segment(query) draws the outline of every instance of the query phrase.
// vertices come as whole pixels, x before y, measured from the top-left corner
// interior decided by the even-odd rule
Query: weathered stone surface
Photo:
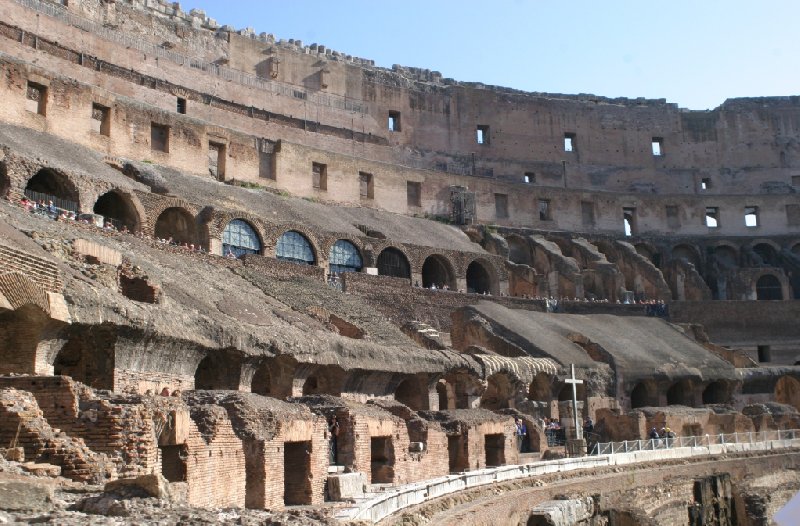
[[[364,489],[367,482],[364,473],[346,473],[333,475],[329,475],[327,479],[328,483],[328,491],[330,499],[335,501],[339,501],[363,497],[364,495]]]
[[[0,480],[0,509],[11,511],[47,511],[53,508],[53,504],[54,494],[52,485],[30,481],[16,481]]]
[[[111,493],[130,494],[140,490],[148,496],[166,500],[170,500],[172,496],[169,483],[161,474],[149,474],[130,479],[120,479],[110,482],[105,485],[105,491]]]
[[[0,458],[4,458],[6,460],[18,462],[23,462],[25,459],[25,455],[24,448],[20,447],[15,447],[13,448],[0,448]]]

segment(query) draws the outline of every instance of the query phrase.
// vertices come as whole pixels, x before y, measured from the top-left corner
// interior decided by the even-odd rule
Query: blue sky
[[[277,38],[300,39],[305,44],[318,43],[344,53],[375,60],[377,66],[389,67],[396,64],[439,70],[445,77],[534,91],[608,96],[663,98],[690,109],[711,109],[731,97],[753,96],[800,95],[800,1],[794,0],[638,0],[571,0],[567,1],[505,0],[183,0],[182,9],[202,8],[220,23],[274,34]]]

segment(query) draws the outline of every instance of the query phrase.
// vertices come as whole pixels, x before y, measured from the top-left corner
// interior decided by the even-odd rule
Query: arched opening
[[[450,389],[446,381],[442,380],[439,380],[436,385],[436,389],[438,401],[439,410],[442,411],[450,409],[454,409],[454,404],[450,402],[454,399],[450,395]]]
[[[79,194],[75,186],[65,175],[48,168],[43,168],[36,173],[26,184],[25,195],[34,201],[43,200],[46,204],[51,200],[56,207],[74,212],[79,212]]]
[[[393,247],[388,247],[381,252],[377,259],[377,266],[379,275],[410,279],[411,275],[410,270],[410,265],[405,255],[399,250]]]
[[[781,283],[777,277],[770,274],[760,276],[756,283],[756,294],[757,300],[783,300],[783,295]]]
[[[467,287],[467,293],[489,294],[492,290],[490,273],[483,264],[478,261],[474,261],[468,266],[466,275]]]
[[[446,287],[452,290],[457,288],[454,274],[449,263],[443,256],[437,255],[430,255],[425,261],[422,267],[422,283],[423,287],[428,288],[434,286],[438,288],[442,288]]]
[[[573,397],[573,384],[564,384],[561,388],[558,395],[558,400],[563,402],[564,401],[572,401]],[[578,401],[585,400],[585,383],[583,384],[578,384],[575,386],[576,390],[576,397]]]
[[[409,378],[401,382],[395,390],[395,399],[399,402],[405,405],[411,409],[417,411],[426,409],[427,404],[423,404],[423,397],[427,397],[427,392],[415,378]]]
[[[234,256],[238,258],[248,254],[260,254],[262,249],[262,244],[259,236],[255,228],[249,223],[240,219],[234,219],[227,224],[223,233],[223,255],[228,256]]]
[[[509,249],[508,259],[515,264],[524,264],[532,267],[534,266],[533,261],[532,251],[527,241],[523,238],[516,236],[510,236],[506,239]]]
[[[650,261],[655,267],[660,267],[661,263],[660,259],[660,254],[655,251],[648,245],[644,243],[637,243],[635,247],[636,252]]]
[[[514,407],[514,388],[513,383],[506,373],[495,373],[487,378],[487,387],[482,396],[481,395],[480,406],[485,409],[494,410],[504,409]]]
[[[219,372],[214,360],[213,360],[211,356],[207,356],[199,363],[195,372],[195,384],[194,388],[197,390],[208,390],[219,389],[218,380]]]
[[[682,405],[690,407],[694,407],[695,403],[695,393],[693,384],[688,378],[677,382],[670,387],[667,392],[667,405]]]
[[[730,400],[729,391],[725,382],[719,381],[713,381],[703,390],[702,397],[703,404],[727,404]]]
[[[634,408],[647,407],[651,405],[650,398],[646,384],[639,382],[633,389],[630,396],[631,402],[631,407]]]
[[[790,249],[793,254],[797,256],[800,256],[800,243],[796,243]]]
[[[104,326],[78,331],[71,335],[67,342],[58,353],[54,360],[54,374],[69,376],[76,380],[96,389],[114,389],[115,347],[116,334],[110,327]]]
[[[541,372],[535,376],[528,389],[528,399],[532,401],[549,402],[552,398],[552,380],[550,376],[545,373]]]
[[[309,375],[305,380],[302,390],[303,396],[319,394],[325,394],[333,396],[340,396],[345,377],[344,371],[339,366],[320,366],[315,370],[314,374]]]
[[[753,246],[753,250],[761,259],[766,266],[776,267],[779,266],[778,261],[776,250],[772,246],[767,243],[760,243]]]
[[[316,261],[315,253],[309,240],[302,234],[296,231],[286,231],[278,240],[276,247],[276,257],[281,260],[299,264],[313,265]]]
[[[303,385],[302,391],[302,395],[306,396],[320,393],[318,380],[316,376],[309,376],[305,381]]]
[[[800,381],[795,378],[788,376],[783,376],[776,382],[775,391],[775,400],[780,403],[791,405],[800,411]]]
[[[272,380],[270,371],[268,365],[265,363],[258,368],[254,374],[251,385],[251,392],[259,395],[268,396],[272,395]]]
[[[131,232],[135,232],[139,230],[140,220],[134,206],[129,197],[122,194],[117,191],[112,190],[99,197],[93,208],[93,212],[102,216],[116,228],[120,230],[126,229]]]
[[[346,240],[337,240],[330,250],[329,257],[329,272],[337,274],[347,272],[359,272],[363,266],[362,258],[358,249],[354,244]]]
[[[738,254],[732,247],[723,245],[715,248],[714,253],[715,258],[720,270],[728,270],[738,268]]]
[[[700,260],[696,250],[689,245],[682,244],[675,246],[672,250],[672,259],[677,260],[682,260],[693,265],[699,269],[700,267]]]
[[[178,207],[171,207],[166,209],[158,216],[154,230],[154,234],[156,238],[167,240],[177,244],[193,244],[198,245],[197,231],[194,217],[185,209]]]
[[[8,175],[6,163],[2,162],[0,164],[0,198],[4,198],[7,195],[11,185],[10,179]]]

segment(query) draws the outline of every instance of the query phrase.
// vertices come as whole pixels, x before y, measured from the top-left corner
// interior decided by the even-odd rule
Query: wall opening
[[[106,136],[110,136],[110,108],[96,103],[93,103],[92,107],[91,120],[92,131],[98,134]]]
[[[782,286],[778,278],[771,274],[767,274],[760,277],[756,283],[756,292],[757,300],[763,300],[767,301],[772,300],[783,300]]]
[[[93,208],[93,213],[101,215],[117,229],[120,230],[126,229],[131,232],[137,232],[139,228],[140,220],[135,208],[129,197],[112,190],[99,197]]]
[[[595,206],[594,202],[588,201],[581,201],[581,210],[582,226],[591,227],[595,226]]]
[[[770,244],[764,243],[759,243],[754,246],[753,250],[761,259],[764,265],[776,267],[780,265],[777,264],[777,256],[776,251]]]
[[[528,389],[528,399],[534,401],[549,402],[552,398],[551,383],[552,385],[551,377],[545,373],[541,372],[535,376]]]
[[[495,203],[495,214],[498,219],[503,219],[509,217],[508,206],[508,195],[506,194],[494,193]]]
[[[399,402],[407,406],[413,410],[418,411],[427,409],[427,403],[424,403],[427,398],[427,392],[416,378],[408,378],[399,384],[395,391],[395,399]]]
[[[702,394],[702,398],[703,404],[725,404],[730,401],[730,397],[728,393],[728,389],[725,383],[721,381],[714,381],[705,388]]]
[[[670,387],[667,392],[667,405],[682,405],[690,407],[695,407],[695,397],[694,386],[690,380],[686,379],[677,382]]]
[[[386,436],[382,437],[371,437],[370,443],[371,459],[371,484],[384,483],[391,484],[394,480],[394,452],[391,437]]]
[[[467,287],[467,292],[471,293],[486,294],[490,294],[492,289],[491,284],[491,278],[489,273],[483,264],[477,261],[474,261],[468,266],[466,275]]]
[[[671,252],[671,258],[674,260],[682,260],[693,265],[698,269],[700,268],[700,259],[696,250],[689,245],[682,244],[674,247]]]
[[[374,179],[373,174],[365,172],[359,172],[359,194],[362,199],[374,199]]]
[[[399,250],[392,247],[388,247],[381,252],[377,259],[377,266],[379,275],[389,276],[401,278],[410,279],[411,275],[409,262],[405,255]]]
[[[197,390],[210,390],[219,388],[218,381],[219,372],[217,366],[211,356],[207,356],[199,363],[195,372],[195,384],[194,388]]]
[[[632,207],[623,207],[623,217],[624,235],[627,237],[633,236],[637,233],[636,214],[636,208]]]
[[[262,247],[260,238],[254,227],[249,223],[240,219],[234,219],[227,224],[223,233],[223,256],[239,258],[248,254],[260,254]]]
[[[573,384],[564,384],[559,391],[558,398],[559,401],[572,401],[573,397]],[[578,401],[585,400],[585,383],[583,384],[578,384],[575,386],[576,390],[576,397]]]
[[[757,345],[758,361],[760,362],[771,362],[771,349],[769,345]]]
[[[514,387],[508,375],[501,373],[497,373],[490,375],[487,379],[487,387],[481,397],[480,404],[481,408],[492,410],[498,410],[513,407],[512,398],[514,394]]]
[[[282,260],[294,263],[313,265],[316,261],[314,251],[309,240],[303,235],[296,231],[286,231],[278,240],[276,246],[276,258]]]
[[[465,452],[465,441],[463,435],[448,435],[448,449],[449,471],[452,473],[457,473],[467,471],[468,467],[467,458]]]
[[[47,105],[48,91],[47,87],[33,82],[27,82],[26,101],[26,108],[28,111],[42,115],[46,115]]]
[[[720,213],[718,207],[705,207],[705,225],[709,228],[719,228],[720,224]]]
[[[311,473],[311,456],[312,444],[309,440],[299,442],[285,442],[284,447],[284,505],[307,505],[312,503]]]
[[[312,162],[312,187],[321,190],[327,190],[327,165],[322,163]]]
[[[576,134],[571,132],[564,133],[564,152],[571,152],[575,151],[577,146],[576,139]]]
[[[477,125],[476,130],[476,140],[477,144],[482,145],[488,145],[490,140],[490,127],[487,125]]]
[[[433,286],[440,289],[446,287],[453,291],[457,288],[454,273],[448,261],[443,256],[437,255],[430,255],[424,262],[422,268],[422,286],[429,289]]]
[[[161,454],[162,475],[170,482],[183,482],[187,481],[187,469],[188,449],[185,444],[176,445],[159,446],[159,450]]]
[[[251,385],[251,392],[257,394],[265,396],[269,396],[272,394],[271,383],[271,374],[267,363],[260,365],[254,374]]]
[[[647,407],[651,405],[650,398],[646,385],[643,383],[638,383],[633,389],[630,396],[631,402],[631,407],[634,408]]]
[[[397,132],[401,131],[401,115],[399,111],[389,111],[388,116],[388,130],[392,132]]]
[[[488,467],[495,467],[505,465],[505,436],[502,434],[488,434],[484,436],[485,456],[485,465]]]
[[[169,126],[159,124],[155,123],[151,123],[151,150],[167,153],[169,152],[169,148],[170,130]]]
[[[329,255],[329,269],[330,273],[358,272],[363,268],[363,262],[359,250],[354,244],[347,240],[337,240],[331,248]]]
[[[412,207],[421,207],[421,203],[422,185],[420,182],[407,181],[407,206]]]
[[[214,178],[220,181],[225,181],[225,173],[227,152],[227,148],[225,144],[214,142],[209,142],[208,147],[208,167],[210,175]]]
[[[176,104],[176,109],[177,113],[182,114],[186,114],[187,112],[187,101],[186,99],[181,97],[177,97]]]
[[[54,206],[68,211],[78,212],[79,195],[77,190],[70,180],[64,175],[49,168],[42,168],[27,182],[24,194],[30,199],[35,201],[44,200],[46,205],[49,201],[53,201]]]
[[[115,353],[116,333],[109,327],[104,326],[86,330],[82,330],[72,335],[56,356],[54,360],[54,374],[68,376],[93,388],[113,390],[114,386]]]
[[[795,378],[788,376],[783,376],[776,382],[775,389],[775,400],[780,403],[791,405],[800,411],[800,382]]]
[[[199,245],[195,221],[194,217],[185,209],[177,207],[171,207],[166,209],[159,215],[155,224],[154,233],[155,237],[161,239],[170,240],[177,244],[192,244]]]
[[[759,221],[758,206],[746,206],[744,213],[745,226],[749,228],[759,227]]]
[[[664,152],[664,139],[660,137],[653,137],[651,141],[651,149],[652,155],[658,157],[663,156]]]
[[[532,184],[536,183],[536,176],[535,172],[525,172],[523,176],[523,182],[526,184]]]
[[[452,393],[452,389],[445,380],[439,380],[436,385],[436,390],[438,401],[438,407],[440,411],[443,411],[455,408],[455,401]]]

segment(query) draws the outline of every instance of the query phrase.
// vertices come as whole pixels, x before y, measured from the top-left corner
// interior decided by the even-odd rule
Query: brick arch
[[[479,293],[488,292],[494,295],[499,295],[499,274],[493,262],[486,258],[479,257],[471,260],[464,269],[464,273],[467,281],[467,291],[471,291]]]
[[[764,239],[759,239],[752,241],[749,245],[750,249],[761,257],[764,263],[770,266],[778,266],[778,256],[781,251],[781,246],[772,240]]]
[[[32,306],[41,310],[43,314],[50,316],[50,306],[46,290],[39,285],[31,280],[21,272],[7,272],[0,275],[0,311],[5,310],[15,310],[27,306]]]
[[[702,262],[698,248],[696,246],[685,243],[681,243],[673,246],[670,251],[670,259],[684,259],[691,263],[700,271]]]
[[[736,267],[740,266],[740,258],[741,252],[740,247],[733,243],[724,241],[719,241],[710,246],[714,249],[714,254],[717,259],[721,259],[725,262],[731,263]]]
[[[93,212],[114,219],[120,220],[129,231],[133,233],[138,232],[142,230],[146,220],[146,213],[142,204],[134,193],[124,190],[116,188],[112,188],[101,195],[97,197],[93,206]],[[110,206],[112,210],[120,206],[124,208],[119,215],[111,215],[104,213]],[[115,198],[118,202],[113,202]]]
[[[256,232],[262,245],[262,253],[265,241],[269,237],[262,221],[257,217],[247,213],[241,212],[228,212],[215,209],[211,211],[210,216],[206,224],[206,228],[209,239],[219,239],[221,240],[225,229],[230,222],[237,219],[248,223]]]
[[[35,192],[39,194],[53,196],[57,200],[62,200],[63,203],[54,202],[56,206],[69,209],[70,207],[65,204],[68,202],[74,203],[77,212],[80,208],[80,194],[78,186],[68,174],[60,170],[48,167],[42,167],[37,171],[26,179],[24,188],[26,192]]]
[[[277,257],[276,250],[278,241],[285,232],[293,231],[297,232],[307,239],[310,245],[315,259],[314,266],[319,266],[322,260],[321,258],[322,252],[320,248],[321,244],[319,238],[312,230],[301,224],[293,222],[276,225],[271,228],[264,239],[265,247],[263,255],[273,257]]]
[[[785,289],[787,285],[785,277],[771,271],[762,271],[752,277],[751,288],[752,297],[758,300],[781,300],[788,299]]]
[[[692,407],[696,406],[696,385],[691,379],[685,378],[673,383],[667,390],[667,405],[682,405]]]
[[[515,264],[522,264],[527,265],[533,268],[534,264],[533,252],[529,242],[525,237],[514,234],[510,234],[505,236],[509,249],[508,259]]]
[[[447,285],[450,290],[457,290],[457,281],[455,267],[450,259],[440,253],[430,253],[424,260],[420,268],[420,273],[422,278],[421,285],[426,288],[435,285],[438,289],[443,285]]]
[[[633,409],[641,407],[658,406],[658,388],[655,382],[651,380],[643,380],[632,386],[629,397],[632,410]]]
[[[786,249],[795,255],[795,256],[800,257],[800,239],[793,239],[786,244]]]
[[[156,237],[166,239],[172,238],[175,243],[181,244],[185,243],[199,245],[201,244],[201,238],[197,222],[197,216],[192,214],[189,209],[179,206],[173,206],[171,207],[165,207],[158,215],[154,217],[153,234]]]
[[[376,258],[376,266],[380,275],[385,275],[397,277],[404,279],[411,279],[413,268],[408,252],[403,248],[401,244],[388,244],[381,249]],[[403,273],[403,265],[402,261],[396,269],[394,265],[390,266],[388,260],[391,253],[402,256],[408,269],[408,276],[401,276],[396,274]],[[383,266],[385,272],[380,272]]]
[[[197,220],[200,212],[200,208],[192,203],[179,198],[162,196],[155,194],[140,192],[135,192],[146,212],[146,216],[147,220],[144,227],[144,232],[151,236],[155,236],[155,225],[158,218],[167,208],[183,208]]]
[[[553,399],[553,386],[555,382],[555,375],[549,374],[545,372],[538,372],[529,385],[527,398],[532,401],[549,402]]]

